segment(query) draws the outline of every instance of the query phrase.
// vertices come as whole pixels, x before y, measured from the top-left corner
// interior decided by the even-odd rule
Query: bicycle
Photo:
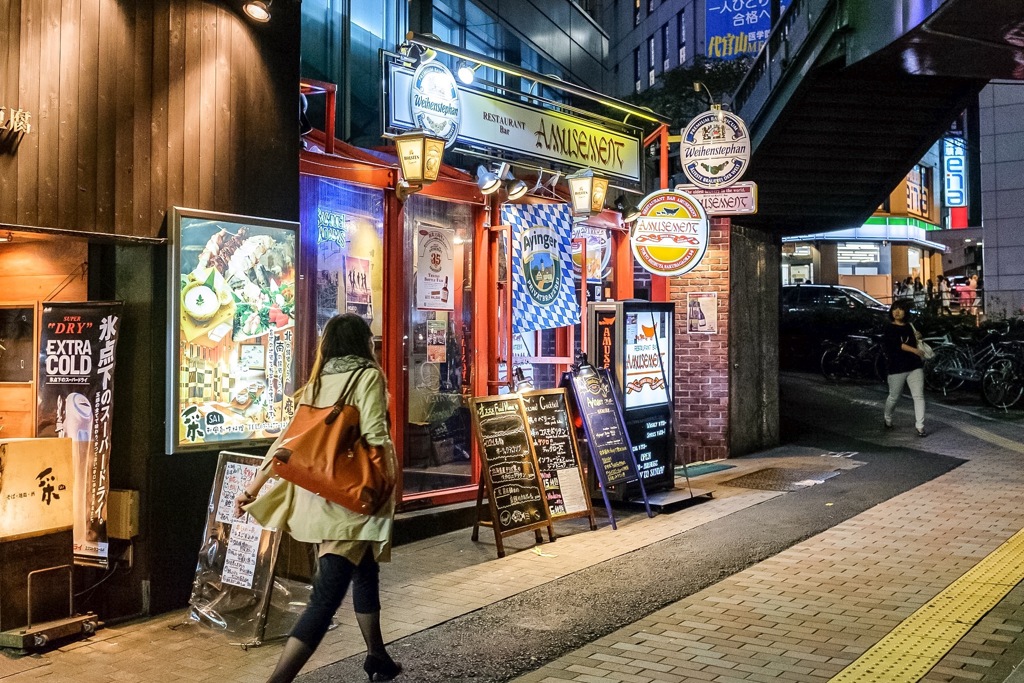
[[[925,383],[927,388],[947,394],[961,388],[968,382],[981,384],[988,369],[994,362],[1010,355],[1003,347],[1004,343],[1002,339],[1009,333],[1009,324],[1005,330],[993,329],[985,331],[982,337],[976,341],[970,337],[954,341],[949,336],[925,339],[933,348],[935,356],[925,363]]]
[[[850,334],[841,342],[825,341],[826,347],[822,354],[820,361],[821,370],[826,379],[835,382],[845,379],[874,379],[878,381],[884,381],[887,374],[887,361],[879,335],[857,334]]]
[[[1019,402],[1024,395],[1024,342],[1017,341],[1001,342],[1005,350],[1004,355],[994,360],[987,369],[982,379],[982,394],[985,400],[992,406],[1006,410]]]

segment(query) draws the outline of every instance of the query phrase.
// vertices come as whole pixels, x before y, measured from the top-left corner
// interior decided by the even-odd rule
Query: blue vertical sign
[[[705,55],[710,58],[731,59],[746,55],[755,55],[766,42],[771,30],[771,0],[707,0],[705,22]],[[783,0],[780,7],[780,13],[785,11],[789,3]]]
[[[960,207],[967,206],[966,164],[965,144],[963,138],[947,137],[943,139],[943,151],[942,155],[944,176],[944,202],[946,207]]]

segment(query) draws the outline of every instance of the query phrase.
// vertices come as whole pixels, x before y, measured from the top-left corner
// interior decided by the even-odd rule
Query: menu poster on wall
[[[416,274],[416,308],[422,310],[454,310],[454,298],[452,294],[454,283],[454,231],[436,227],[420,222],[417,227],[416,236],[417,269]]]
[[[427,337],[427,363],[444,363],[447,359],[447,340],[448,322],[446,317],[441,319],[430,319],[426,321]]]
[[[118,302],[47,303],[43,306],[41,322],[36,437],[66,437],[71,439],[74,474],[74,550],[76,563],[107,566],[108,546],[106,523],[109,486],[109,460],[111,445],[115,355],[122,314],[122,304]]]
[[[691,334],[718,334],[718,311],[717,292],[689,292],[687,296],[687,331]]]
[[[169,452],[276,437],[290,420],[295,410],[291,396],[295,389],[296,225],[292,223],[174,208],[171,213],[172,237],[170,276],[171,318],[171,343],[169,347]]]

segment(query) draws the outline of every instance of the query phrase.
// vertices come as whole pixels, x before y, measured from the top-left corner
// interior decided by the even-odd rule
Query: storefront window
[[[402,455],[404,470],[403,486],[406,495],[454,488],[472,484],[471,441],[468,412],[465,401],[471,379],[473,341],[471,335],[473,290],[472,271],[473,224],[471,207],[413,195],[406,203],[404,211],[406,243],[412,248],[408,257],[411,267],[407,282],[410,305],[408,316],[407,401],[406,449]]]
[[[338,313],[349,312],[361,315],[369,322],[376,339],[380,340],[382,325],[380,306],[383,296],[383,192],[327,178],[302,175],[300,187],[300,220],[303,235],[316,240],[316,329],[318,337],[328,320]]]

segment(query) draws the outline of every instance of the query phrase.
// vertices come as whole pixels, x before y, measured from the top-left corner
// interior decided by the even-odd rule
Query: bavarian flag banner
[[[567,204],[537,205],[507,205],[502,206],[502,221],[512,227],[512,307],[513,333],[518,333],[574,325],[580,322],[580,313],[572,275],[571,248],[572,214]]]

